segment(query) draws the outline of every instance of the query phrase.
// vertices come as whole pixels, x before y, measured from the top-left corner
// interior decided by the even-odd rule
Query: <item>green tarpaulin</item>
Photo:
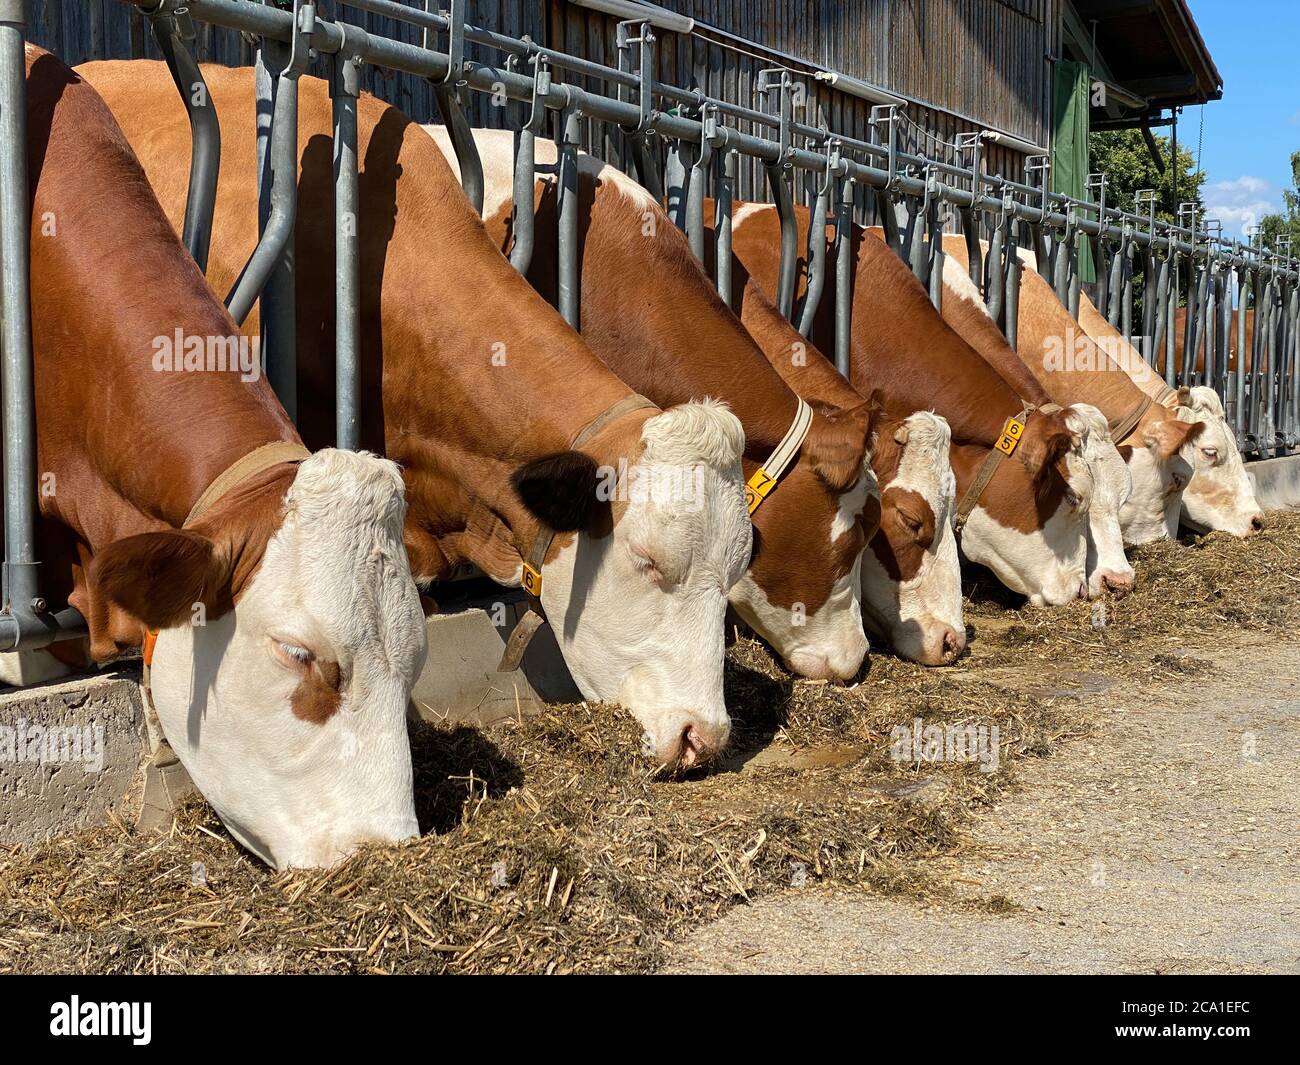
[[[1053,126],[1051,183],[1052,191],[1082,200],[1088,198],[1086,183],[1089,167],[1088,143],[1091,75],[1087,65],[1059,59],[1053,66]],[[1084,239],[1080,246],[1080,274],[1082,281],[1090,283],[1095,280],[1090,248]]]

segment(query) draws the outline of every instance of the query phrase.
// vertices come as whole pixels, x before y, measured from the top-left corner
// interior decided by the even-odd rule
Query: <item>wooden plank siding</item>
[[[759,71],[767,66],[790,66],[807,90],[800,120],[870,141],[870,103],[815,82],[811,73],[818,68],[837,70],[908,98],[905,144],[923,154],[955,162],[949,146],[958,133],[993,127],[1040,145],[1048,144],[1050,115],[1048,56],[1059,53],[1060,0],[659,0],[660,5],[696,18],[702,27],[689,37],[656,30],[656,75],[661,81],[762,110],[773,109],[755,94]],[[91,58],[159,58],[147,24],[133,6],[114,0],[32,0],[30,38],[75,65]],[[470,0],[469,22],[533,40],[616,67],[615,19],[562,0]],[[424,122],[440,120],[430,87],[421,79],[366,67],[362,87]],[[245,66],[253,61],[253,45],[236,33],[199,24],[195,51],[200,61]],[[357,24],[369,31],[418,44],[421,29],[364,13],[331,0],[320,0],[321,14]],[[522,120],[522,105],[496,106],[486,94],[472,93],[469,110],[474,126],[513,127]],[[590,122],[584,133],[584,148],[621,166],[621,134],[603,123]],[[986,143],[985,171],[1023,178],[1021,154]],[[746,199],[767,199],[762,167],[742,156],[739,194]],[[501,55],[469,43],[469,58],[499,64]],[[575,78],[590,91],[614,91],[593,79]],[[734,42],[711,30],[720,30],[763,45]],[[741,131],[776,135],[740,122]],[[327,68],[317,60],[311,72],[322,76]],[[801,182],[805,199],[812,180]]]

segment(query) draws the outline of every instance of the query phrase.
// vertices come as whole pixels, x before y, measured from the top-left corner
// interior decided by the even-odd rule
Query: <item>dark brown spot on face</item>
[[[879,530],[871,542],[871,548],[892,581],[901,583],[915,578],[919,572],[927,550],[932,546],[936,530],[933,510],[923,496],[913,490],[890,486],[882,494],[882,516]]]
[[[341,703],[341,670],[336,662],[325,660],[313,660],[305,669],[291,700],[292,710],[295,716],[312,724],[324,725],[339,708]]]

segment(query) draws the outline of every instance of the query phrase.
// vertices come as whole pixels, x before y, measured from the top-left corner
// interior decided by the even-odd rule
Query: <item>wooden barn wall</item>
[[[909,104],[905,139],[910,149],[953,162],[948,147],[958,133],[991,126],[1046,146],[1048,138],[1047,54],[1057,54],[1060,0],[659,0],[661,5],[690,15],[701,23],[765,45],[739,45],[704,28],[689,37],[660,31],[655,52],[659,80],[760,109],[771,109],[755,95],[758,70],[774,64],[802,68],[766,48],[808,60],[807,96],[801,120],[870,141],[870,103],[813,82],[811,69],[829,67],[931,105]],[[32,0],[30,38],[74,65],[92,58],[159,58],[147,24],[133,6],[114,0]],[[562,0],[470,0],[470,23],[517,36],[527,35],[556,49],[616,66],[614,19]],[[366,67],[363,87],[422,121],[439,120],[430,88],[422,79]],[[239,34],[199,24],[195,50],[200,61],[236,66],[253,62],[253,46]],[[418,44],[420,29],[323,0],[320,11],[392,37]],[[471,93],[471,122],[480,126],[508,127],[521,121],[521,106],[495,107],[486,95]],[[618,166],[623,164],[621,135],[604,124],[591,122],[583,146]],[[1023,177],[1022,155],[987,144],[985,171]],[[761,166],[742,157],[741,197],[767,199]],[[499,63],[499,54],[468,44],[469,58]],[[587,89],[604,88],[592,80],[576,78]],[[812,180],[808,177],[800,193],[806,198]]]

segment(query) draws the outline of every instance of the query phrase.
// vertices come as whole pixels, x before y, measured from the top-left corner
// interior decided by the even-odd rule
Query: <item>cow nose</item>
[[[1135,575],[1131,573],[1126,573],[1111,571],[1106,571],[1101,574],[1101,582],[1107,590],[1119,597],[1126,595],[1133,590],[1135,583]]]
[[[964,649],[966,641],[964,632],[960,633],[952,628],[946,628],[942,639],[942,657],[944,664],[950,664],[958,658]]]
[[[1262,514],[1256,514],[1251,518],[1250,525],[1250,535],[1256,534],[1262,532],[1265,527],[1265,521]]]
[[[715,758],[720,752],[726,741],[726,728],[720,732],[698,723],[693,723],[684,727],[680,741],[678,762],[682,769],[688,769],[705,764]]]

